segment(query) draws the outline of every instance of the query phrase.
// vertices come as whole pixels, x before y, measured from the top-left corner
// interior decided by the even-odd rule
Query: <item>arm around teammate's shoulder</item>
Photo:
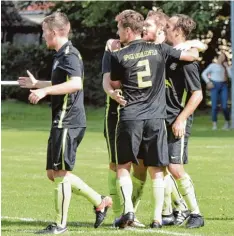
[[[194,48],[190,49],[186,51],[184,51],[178,50],[171,46],[164,43],[160,45],[158,45],[159,48],[160,46],[164,55],[164,59],[165,57],[166,61],[168,57],[175,58],[173,59],[178,59],[184,61],[193,61],[198,60],[199,56],[198,50]]]
[[[194,61],[198,60],[199,56],[199,53],[197,49],[196,48],[192,48],[186,51],[181,51],[181,54],[179,59],[183,61]]]

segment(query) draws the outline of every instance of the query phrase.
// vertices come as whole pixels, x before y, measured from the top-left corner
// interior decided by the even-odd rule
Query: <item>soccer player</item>
[[[104,136],[106,140],[109,157],[108,183],[109,193],[112,198],[113,202],[112,208],[116,219],[117,218],[119,217],[122,211],[121,203],[120,201],[120,197],[117,191],[116,180],[116,170],[115,147],[115,137],[117,121],[118,117],[117,116],[117,111],[118,103],[114,100],[107,96],[106,99],[105,115],[104,126]],[[102,62],[102,68],[103,80],[104,80],[109,76],[110,72],[110,52],[108,48],[108,45],[106,45],[106,46]],[[115,41],[111,40],[110,40],[106,43],[111,44]]]
[[[104,129],[104,134],[107,144],[108,151],[109,155],[109,164],[108,181],[109,193],[112,198],[113,202],[112,208],[115,216],[115,220],[112,226],[115,226],[117,221],[123,210],[122,204],[117,189],[116,180],[117,178],[116,173],[115,140],[117,123],[118,119],[117,108],[119,103],[118,103],[107,95],[106,102],[105,116]],[[146,169],[142,164],[140,167],[134,166],[132,177],[133,185],[133,193],[132,197],[134,209],[134,212],[136,212],[143,190],[144,185],[146,178]],[[110,70],[111,64],[110,66],[111,51],[115,50],[120,48],[120,41],[111,39],[107,41],[107,42],[102,62],[103,83],[105,86],[105,80],[109,78],[110,74]],[[135,217],[133,222],[130,226],[137,227],[141,228],[146,226],[143,224]],[[141,172],[144,176],[142,177]],[[143,169],[145,171],[140,171]]]
[[[188,160],[188,141],[191,131],[193,117],[193,113],[198,106],[202,99],[202,92],[200,80],[199,66],[197,62],[190,63],[180,62],[179,63],[172,58],[167,60],[166,69],[166,75],[167,83],[166,81],[167,105],[167,124],[169,156],[170,162],[168,168],[170,172],[176,180],[180,192],[184,198],[191,213],[186,224],[186,228],[196,228],[204,226],[204,220],[200,212],[195,193],[194,186],[190,177],[185,170],[183,164],[187,164]],[[167,31],[167,41],[174,46],[179,44],[185,42],[192,30],[196,27],[196,23],[189,17],[181,14],[177,14],[169,19],[169,23]]]
[[[181,224],[181,218],[184,219],[184,217],[180,217],[179,218],[179,214],[183,211],[183,216],[188,212],[187,206],[184,200],[178,190],[178,188],[175,180],[168,170],[165,173],[164,181],[165,181],[164,204],[162,215],[162,225],[172,225],[176,224],[179,219]],[[147,41],[158,43],[162,43],[162,42],[166,41],[166,28],[168,23],[169,17],[164,13],[160,11],[149,11],[146,18],[145,23],[145,28],[143,38]],[[179,212],[177,215],[178,217],[175,219],[172,209],[172,200],[175,207],[175,212]],[[196,47],[195,43],[193,43]]]
[[[177,145],[182,145],[177,152],[182,150],[185,160],[185,164],[187,161],[187,148],[188,138],[191,127],[187,122],[186,130],[186,134],[183,140],[177,141],[172,133],[171,128],[172,124],[176,117],[183,109],[183,105],[181,104],[182,94],[188,93],[186,104],[189,106],[191,115],[202,99],[202,94],[199,76],[199,72],[197,63],[187,63],[168,60],[166,68],[167,79],[169,74],[171,79],[166,81],[168,123],[169,121],[168,135],[170,162],[174,163],[175,159],[171,157],[177,148],[178,149]],[[177,210],[175,224],[178,225],[182,224],[188,216],[187,206],[186,206],[177,189],[173,183],[174,179],[169,174],[165,178],[167,181],[165,192],[167,192],[171,184],[174,190],[171,190],[175,200],[176,196],[176,206]],[[176,46],[184,43],[187,37],[193,28],[195,24],[192,19],[184,15],[177,15],[182,17],[181,18],[177,26],[182,28],[176,31],[177,41],[168,33],[171,41],[175,40],[173,46]],[[148,25],[147,32],[144,36],[145,40],[155,41],[157,31],[155,29],[158,22],[156,18],[158,13],[152,12],[155,22],[150,21],[149,13],[146,22]],[[189,222],[188,220],[187,227],[189,228],[202,226],[202,221],[201,217],[193,214],[192,213]],[[165,197],[166,209],[163,210],[169,215],[162,218],[169,224],[172,211],[170,208],[170,194],[165,194],[166,198]],[[201,50],[205,50],[206,46],[196,41],[187,41],[186,43],[195,45]],[[178,40],[178,31],[180,31],[183,37]],[[173,71],[173,68],[170,63],[173,65],[179,65],[177,69]],[[173,84],[171,84],[170,80],[173,80]],[[188,110],[187,105],[184,107]],[[189,209],[194,213],[191,208]],[[179,79],[183,77],[183,80]],[[180,119],[179,115],[177,119]],[[192,120],[192,117],[188,118]],[[180,143],[183,141],[183,144]],[[176,110],[178,109],[176,114]]]
[[[175,206],[176,210],[184,211],[184,213],[187,209],[187,208],[186,204],[180,193],[178,192],[178,188],[174,179],[171,175],[168,170],[165,173],[164,181],[165,183],[164,200],[164,204],[162,214],[162,224],[165,225],[174,225],[175,218],[174,217],[172,209],[172,199]],[[143,38],[144,40],[156,43],[156,44],[165,42],[166,40],[166,28],[168,23],[167,23],[169,18],[166,14],[161,11],[149,11],[145,20],[144,27]]]
[[[21,87],[27,88],[31,88],[29,99],[31,103],[36,104],[47,95],[51,95],[52,119],[52,125],[48,142],[47,157],[47,164],[46,168],[48,178],[55,183],[55,198],[56,222],[50,225],[40,233],[49,234],[61,234],[67,231],[67,218],[69,205],[71,197],[72,189],[74,193],[84,196],[88,200],[95,206],[96,220],[94,226],[96,228],[102,223],[106,215],[107,209],[112,205],[112,198],[102,196],[92,189],[77,176],[71,173],[75,163],[76,155],[76,150],[84,135],[86,126],[86,119],[83,101],[83,92],[82,88],[84,72],[82,59],[79,52],[68,39],[68,35],[70,30],[70,22],[65,14],[57,12],[45,18],[42,25],[43,35],[48,48],[56,50],[52,70],[51,81],[42,81],[36,80],[32,74],[28,71],[28,77],[19,77],[19,83]]]
[[[122,210],[121,206],[120,197],[117,192],[116,179],[115,140],[115,134],[117,122],[117,111],[118,103],[114,100],[107,96],[105,119],[105,124],[104,133],[107,143],[110,160],[108,180],[110,196],[111,194],[113,201],[112,208],[116,218],[114,225],[118,224],[119,216]],[[175,181],[171,175],[167,174],[164,178],[165,182],[165,190],[162,220],[163,225],[169,225],[174,224],[174,218],[172,211],[171,194],[177,210],[186,210],[186,204],[178,191]],[[145,22],[146,27],[148,30],[144,32],[144,39],[157,43],[161,43],[165,41],[165,30],[169,17],[162,12],[150,11]],[[143,161],[139,155],[138,156],[139,165],[133,164],[133,173],[131,178],[133,183],[133,187],[132,200],[134,208],[134,212],[136,213],[138,207],[142,196],[147,174],[147,168],[143,165]],[[111,39],[107,41],[102,63],[103,83],[105,87],[105,80],[109,80],[110,66],[110,55],[112,51],[120,48],[120,41]],[[144,224],[140,223],[136,216],[131,226],[138,227],[144,227]]]
[[[141,145],[143,161],[148,168],[153,184],[154,205],[153,220],[151,224],[151,228],[160,228],[162,223],[161,217],[163,204],[164,192],[163,167],[169,164],[167,149],[166,131],[164,121],[166,115],[165,86],[163,77],[166,57],[169,56],[182,60],[194,60],[198,58],[196,53],[178,51],[167,45],[157,45],[145,42],[140,38],[143,30],[144,19],[142,15],[134,11],[127,11],[120,13],[116,18],[118,25],[118,31],[120,38],[120,42],[126,45],[124,48],[112,53],[111,60],[111,82],[104,86],[105,91],[114,99],[123,106],[118,108],[119,113],[118,120],[116,143],[116,148],[118,164],[117,169],[118,184],[120,188],[124,203],[124,210],[119,226],[123,227],[134,221],[134,211],[132,201],[132,182],[130,176],[131,163],[138,163],[137,156]],[[120,97],[115,89],[122,87],[123,97]],[[124,102],[119,101],[124,98]]]

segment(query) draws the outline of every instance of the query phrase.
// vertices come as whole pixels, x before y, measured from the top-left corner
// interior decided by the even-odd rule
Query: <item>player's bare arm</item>
[[[192,91],[192,95],[189,100],[182,112],[180,114],[175,121],[172,127],[173,132],[175,136],[175,137],[180,138],[185,135],[185,127],[186,123],[185,122],[188,118],[196,109],[202,100],[203,99],[202,90]]]
[[[31,94],[29,96],[29,100],[32,104],[36,104],[43,98],[48,95],[58,95],[74,93],[75,92],[82,89],[83,87],[82,79],[79,77],[71,77],[69,81],[56,85],[50,86],[43,88],[34,90],[30,90]]]
[[[109,39],[106,44],[105,50],[109,50],[111,52],[115,50],[117,50],[121,48],[120,41],[121,40],[115,39]]]
[[[44,88],[50,86],[51,86],[51,81],[45,81],[37,80],[30,71],[27,70],[28,77],[19,77],[18,81],[21,88]]]
[[[188,61],[195,61],[199,59],[199,53],[197,49],[196,48],[192,48],[186,51],[182,51],[180,56],[179,60]]]
[[[186,51],[192,48],[196,48],[199,52],[205,52],[203,51],[207,50],[208,46],[199,40],[188,40],[175,46],[176,49],[180,50],[184,50]]]
[[[124,106],[126,105],[126,99],[125,101],[123,96],[122,96],[120,88],[121,88],[121,84],[120,81],[111,81],[110,77],[110,73],[105,73],[103,76],[103,88],[106,93],[113,99],[121,105]]]

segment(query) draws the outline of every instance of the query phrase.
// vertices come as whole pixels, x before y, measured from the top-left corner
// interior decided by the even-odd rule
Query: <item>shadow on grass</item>
[[[194,126],[194,130],[192,127],[192,131],[191,136],[194,137],[203,137],[203,138],[205,137],[220,138],[218,139],[223,138],[234,137],[234,129],[232,130],[225,131],[221,130],[213,131],[209,129],[204,127],[204,130],[201,130],[201,131],[197,129],[197,128],[201,128],[197,126],[196,127],[196,129]]]
[[[53,223],[50,221],[42,221],[36,220],[32,221],[28,221],[12,220],[2,219],[1,221],[1,225],[2,227],[17,226],[38,226],[38,228],[42,228],[48,226],[46,225]],[[76,227],[81,227],[90,228],[94,228],[94,223],[88,222],[68,222],[68,228],[69,226]],[[109,227],[112,225],[103,223],[101,226],[102,227]],[[6,231],[12,231],[9,229],[3,229]]]
[[[204,219],[207,219],[205,220],[218,221],[227,221],[225,220],[229,221],[233,221],[234,219],[234,217],[209,217]]]

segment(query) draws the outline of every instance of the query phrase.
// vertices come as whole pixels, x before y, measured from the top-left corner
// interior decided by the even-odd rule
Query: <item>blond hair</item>
[[[44,18],[43,23],[45,23],[51,31],[52,30],[57,30],[59,31],[61,36],[68,36],[70,29],[70,23],[68,18],[66,14],[61,12],[56,12]]]

